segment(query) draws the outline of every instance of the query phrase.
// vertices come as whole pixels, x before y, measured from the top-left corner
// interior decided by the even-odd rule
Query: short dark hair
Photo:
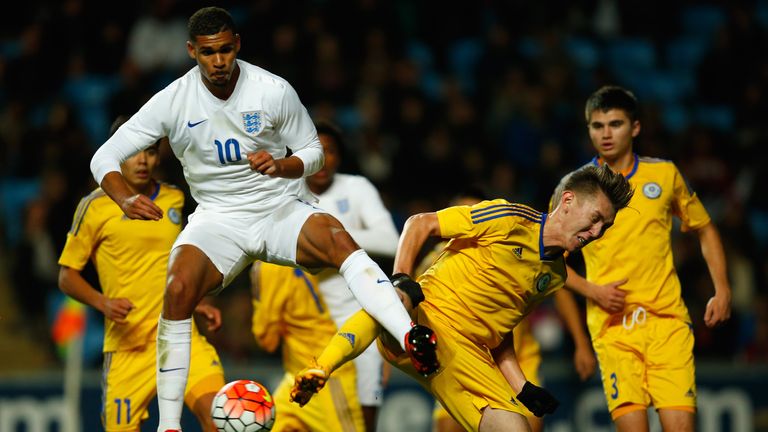
[[[217,7],[206,7],[198,10],[191,16],[188,22],[188,30],[190,41],[194,41],[197,36],[202,36],[211,35],[229,30],[231,30],[233,34],[237,31],[233,19],[229,12],[224,9]]]
[[[109,134],[109,138],[125,123],[131,118],[131,115],[122,114],[117,116],[113,122],[110,127]],[[154,146],[158,148],[162,139],[160,139],[150,146],[150,147]]]
[[[553,206],[557,205],[565,190],[570,190],[577,193],[583,193],[593,195],[600,189],[610,201],[616,212],[626,207],[629,203],[634,193],[634,189],[622,174],[614,172],[606,165],[599,166],[595,165],[586,165],[564,176],[556,188],[554,196]]]
[[[326,119],[320,119],[315,121],[316,130],[318,135],[329,135],[334,141],[340,158],[343,160],[345,155],[346,148],[346,144],[343,132],[342,132],[341,128],[331,121]]]
[[[585,107],[585,117],[587,122],[590,122],[590,117],[594,111],[598,110],[606,112],[612,109],[621,109],[626,113],[630,121],[634,122],[638,117],[638,103],[634,94],[630,91],[622,87],[613,85],[608,85],[602,87],[593,93],[587,100]]]
[[[110,126],[109,134],[110,138],[119,128],[121,126],[130,119],[130,115],[118,115]]]

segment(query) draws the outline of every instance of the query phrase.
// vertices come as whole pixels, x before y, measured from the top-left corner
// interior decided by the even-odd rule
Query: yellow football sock
[[[365,310],[360,310],[346,321],[334,336],[321,354],[317,359],[317,364],[329,373],[335,370],[343,364],[359,356],[380,334],[382,328]]]

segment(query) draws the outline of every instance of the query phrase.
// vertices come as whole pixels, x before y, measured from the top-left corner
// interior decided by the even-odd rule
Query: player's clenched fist
[[[131,219],[152,220],[160,220],[163,216],[163,211],[148,197],[142,194],[136,194],[124,200],[121,205],[121,209],[127,217]]]
[[[259,151],[247,153],[247,156],[251,169],[264,175],[275,176],[279,176],[280,164],[273,157],[270,153],[264,150],[259,150]]]

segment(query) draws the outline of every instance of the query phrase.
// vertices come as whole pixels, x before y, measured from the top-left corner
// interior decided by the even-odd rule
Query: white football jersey
[[[245,154],[259,150],[266,150],[276,159],[286,157],[288,147],[295,153],[306,148],[303,159],[305,168],[304,176],[311,175],[323,166],[322,149],[313,123],[295,91],[287,81],[259,67],[237,59],[240,72],[234,91],[227,100],[218,99],[204,85],[197,66],[156,94],[111,137],[95,154],[91,166],[98,184],[109,171],[120,171],[119,164],[136,152],[145,149],[162,137],[168,137],[173,151],[181,163],[193,197],[201,209],[227,213],[235,216],[242,213],[249,214],[273,210],[286,196],[295,195],[304,200],[312,199],[304,180],[270,177],[251,170]]]
[[[389,212],[384,205],[375,186],[366,177],[336,173],[330,188],[319,196],[318,206],[338,219],[362,249],[373,255],[395,257],[399,235]],[[349,290],[343,277],[336,270],[326,270],[318,275],[320,280],[319,287],[333,319],[339,327],[353,314],[362,308]]]

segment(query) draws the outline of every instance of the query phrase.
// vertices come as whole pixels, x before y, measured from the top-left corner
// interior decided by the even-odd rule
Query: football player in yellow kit
[[[139,431],[141,422],[148,418],[147,407],[156,392],[155,370],[157,325],[161,310],[170,248],[181,230],[184,193],[174,186],[155,181],[151,175],[159,163],[158,143],[128,158],[121,166],[122,172],[133,192],[145,194],[169,216],[158,221],[131,220],[125,217],[121,209],[99,188],[81,200],[73,219],[73,223],[60,258],[59,286],[64,293],[99,310],[105,317],[102,423],[106,431]],[[210,416],[210,408],[215,393],[225,384],[222,368],[216,351],[193,325],[190,375],[183,397],[205,431],[216,431]],[[209,320],[209,330],[217,329],[221,323],[220,311],[212,306],[200,303],[195,312]],[[90,259],[97,269],[101,292],[87,282],[80,273]],[[112,127],[113,132],[125,119],[119,118]]]
[[[337,328],[318,288],[318,278],[299,269],[256,261],[250,272],[254,308],[252,330],[259,345],[269,352],[274,352],[282,343],[282,359],[285,372],[283,379],[273,394],[278,413],[272,432],[365,432],[362,410],[357,395],[355,364],[351,362],[339,368],[328,381],[329,391],[323,393],[302,408],[290,403],[289,396],[296,374],[314,359],[336,333]]]
[[[608,85],[592,94],[586,104],[585,113],[590,139],[599,156],[590,163],[595,166],[606,166],[625,177],[637,190],[629,205],[632,210],[619,213],[615,226],[602,238],[582,250],[587,271],[585,279],[569,269],[567,286],[587,297],[587,322],[598,358],[608,407],[619,431],[648,431],[647,407],[653,405],[658,412],[664,431],[693,431],[695,422],[696,392],[693,352],[694,340],[690,316],[681,296],[681,286],[674,267],[670,235],[673,215],[680,219],[682,231],[694,231],[700,240],[702,252],[714,284],[715,294],[707,304],[704,321],[711,327],[723,322],[730,317],[731,292],[726,273],[726,262],[719,234],[703,205],[684,180],[673,162],[639,156],[633,152],[633,140],[640,132],[636,97],[626,89]]]
[[[600,237],[613,224],[616,213],[629,202],[633,191],[625,179],[607,169],[592,166],[582,168],[571,175],[554,211],[550,214],[544,214],[524,205],[511,203],[501,199],[481,202],[472,206],[454,206],[435,212],[418,214],[408,219],[401,236],[395,262],[395,286],[401,288],[414,283],[407,275],[412,274],[417,254],[429,236],[451,239],[435,262],[418,280],[423,291],[423,301],[418,302],[419,289],[407,289],[406,304],[416,300],[415,314],[419,323],[428,323],[441,337],[436,349],[441,359],[446,359],[436,373],[425,377],[408,365],[407,357],[391,343],[393,339],[385,334],[379,339],[379,347],[387,360],[413,377],[432,394],[465,429],[473,431],[512,430],[530,430],[519,403],[538,416],[553,412],[558,403],[552,395],[527,380],[516,359],[512,329],[544,298],[563,286],[566,274],[563,252],[577,249]],[[306,403],[321,387],[334,369],[356,355],[378,335],[380,327],[365,313],[361,312],[352,317],[340,330],[313,365],[299,374],[292,392],[292,399],[300,404]],[[344,338],[343,334],[354,334],[355,338]]]
[[[593,374],[596,367],[596,360],[588,337],[584,328],[578,307],[571,293],[567,290],[557,290],[554,295],[555,306],[565,325],[572,336],[575,346],[574,363],[577,373],[583,381]],[[526,316],[513,330],[514,348],[517,360],[523,373],[530,382],[536,385],[540,385],[539,368],[542,361],[540,346],[533,334],[529,320]],[[438,432],[464,432],[462,428],[439,403],[436,402],[433,414],[433,431]],[[452,200],[451,205],[473,205],[487,198],[483,192],[474,188],[469,188]],[[434,261],[445,246],[447,242],[441,242],[423,259],[415,274],[422,274]],[[524,407],[521,407],[533,432],[538,432],[542,430],[544,425],[542,419],[536,416]]]

